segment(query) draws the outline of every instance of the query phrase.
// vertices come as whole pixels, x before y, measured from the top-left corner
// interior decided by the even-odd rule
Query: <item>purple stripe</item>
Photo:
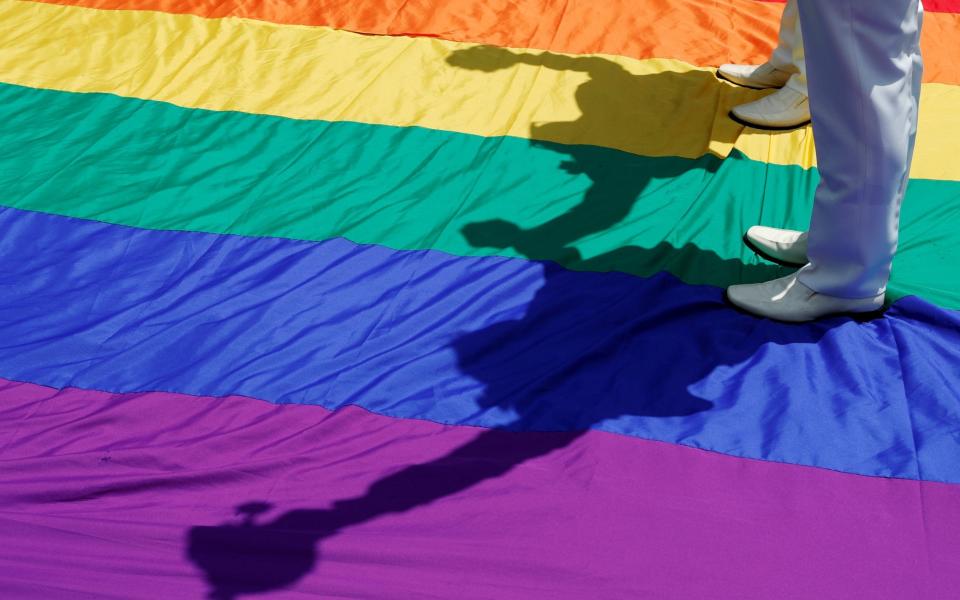
[[[605,433],[517,433],[382,417],[351,407],[333,413],[315,406],[277,405],[241,397],[215,398],[159,393],[118,395],[1,381],[0,386],[0,444],[4,476],[0,492],[0,597],[37,597],[201,598],[215,586],[224,598],[246,591],[278,591],[283,597],[366,598],[949,598],[960,586],[960,486],[849,475],[813,468],[734,458],[700,450]],[[244,527],[234,509],[258,501],[271,505]]]

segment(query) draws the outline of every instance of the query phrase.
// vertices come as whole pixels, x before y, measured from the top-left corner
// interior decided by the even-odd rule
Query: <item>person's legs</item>
[[[821,183],[817,189],[807,247],[809,263],[799,273],[766,284],[731,286],[727,295],[733,303],[757,314],[787,320],[807,320],[835,312],[859,312],[881,306],[897,241],[900,204],[905,191],[915,138],[922,66],[918,44],[921,19],[919,0],[886,0],[882,3],[865,3],[859,0],[800,0],[799,7],[807,50],[808,78]]]
[[[804,232],[760,226],[750,227],[744,236],[749,246],[766,258],[786,265],[807,264],[807,234]],[[785,12],[785,19],[798,29],[797,35],[789,40],[801,40],[800,44],[793,43],[791,52],[792,64],[796,66],[798,72],[792,76],[785,86],[806,96],[808,92],[807,86],[805,57],[801,38],[799,32],[799,18],[793,19]],[[915,79],[914,89],[919,89],[922,66],[920,62],[920,51],[918,46],[914,52],[917,62],[917,67],[914,72]],[[922,2],[918,2],[918,14],[922,24],[923,10]],[[781,57],[785,51],[778,47]],[[795,7],[795,0],[790,2]],[[788,4],[787,11],[791,10]]]
[[[808,243],[808,264],[800,274],[800,282],[819,293],[845,298],[863,298],[884,294],[897,244],[900,208],[907,181],[916,134],[922,66],[919,49],[920,17],[917,0],[888,0],[866,3],[859,0],[801,0],[800,9],[808,40],[809,76],[816,146],[821,180],[816,192]]]

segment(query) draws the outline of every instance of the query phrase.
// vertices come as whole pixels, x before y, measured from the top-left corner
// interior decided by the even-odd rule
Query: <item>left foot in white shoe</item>
[[[811,119],[810,114],[808,96],[789,87],[785,87],[756,101],[734,107],[731,111],[731,116],[736,120],[754,127],[769,129],[792,129],[809,123]]]
[[[812,290],[799,281],[798,274],[794,274],[764,283],[735,285],[728,287],[726,294],[732,304],[755,315],[785,322],[805,322],[832,315],[876,312],[883,308],[884,294],[872,298],[856,299],[839,298],[818,293]]]

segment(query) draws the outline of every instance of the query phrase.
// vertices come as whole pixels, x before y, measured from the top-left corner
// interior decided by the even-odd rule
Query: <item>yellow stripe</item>
[[[763,94],[717,81],[712,71],[665,59],[641,60],[599,55],[565,55],[479,46],[431,39],[364,36],[327,28],[281,25],[242,19],[214,19],[140,11],[109,11],[5,0],[0,5],[0,81],[33,87],[79,92],[104,92],[198,108],[268,114],[301,119],[343,120],[401,126],[417,126],[489,136],[509,135],[556,142],[600,145],[646,156],[698,157],[710,153],[725,157],[735,147],[754,160],[810,167],[815,161],[810,128],[773,134],[743,128],[726,117],[730,107]],[[960,180],[955,161],[960,130],[960,87],[929,83],[924,89],[921,130],[913,177]]]

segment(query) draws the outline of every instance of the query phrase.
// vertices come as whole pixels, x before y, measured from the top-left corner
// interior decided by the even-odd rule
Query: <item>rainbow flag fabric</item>
[[[928,0],[922,43],[926,65],[916,156],[902,216],[902,236],[884,317],[787,325],[742,315],[723,301],[723,287],[786,273],[743,247],[741,233],[752,224],[806,228],[818,175],[811,128],[770,134],[729,120],[728,109],[768,92],[733,87],[714,76],[721,62],[763,62],[775,42],[782,3],[745,0],[0,0],[0,598],[570,599],[835,599],[946,600],[960,598],[960,58],[960,1]]]

